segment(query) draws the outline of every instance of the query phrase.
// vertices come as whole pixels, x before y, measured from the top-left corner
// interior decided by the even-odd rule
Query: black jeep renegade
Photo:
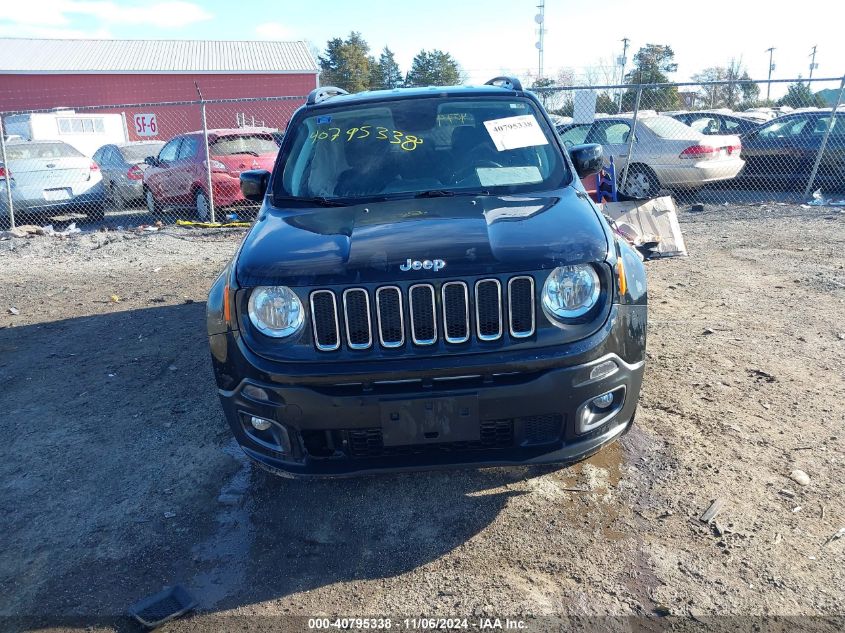
[[[600,145],[581,145],[566,152],[540,102],[514,79],[498,78],[481,87],[442,87],[347,94],[336,88],[317,88],[290,120],[273,172],[244,171],[240,184],[246,197],[263,203],[256,222],[209,293],[207,325],[215,375],[226,417],[246,454],[270,470],[289,475],[338,475],[441,467],[560,463],[582,459],[621,435],[633,421],[643,376],[647,317],[645,268],[633,250],[617,239],[579,180],[597,172],[602,162]]]

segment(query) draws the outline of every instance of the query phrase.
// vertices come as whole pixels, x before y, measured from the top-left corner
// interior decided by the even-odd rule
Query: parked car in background
[[[195,210],[197,219],[204,221],[210,218],[209,194],[207,184],[207,160],[211,167],[214,205],[221,208],[249,204],[241,192],[239,178],[242,171],[256,169],[271,170],[280,147],[270,131],[261,128],[209,129],[208,134],[210,157],[206,155],[203,131],[192,132],[175,137],[164,145],[156,156],[149,156],[146,160],[148,167],[143,174],[143,188],[147,208],[150,213],[158,213],[163,206],[192,206]]]
[[[749,117],[718,112],[697,111],[691,112],[670,114],[671,117],[689,126],[693,129],[705,135],[717,135],[730,134],[743,135],[759,127],[762,122]]]
[[[740,177],[743,182],[749,184],[761,184],[786,188],[803,188],[806,184],[832,117],[832,112],[828,109],[793,113],[779,117],[743,137],[742,156],[746,163]],[[837,112],[814,184],[824,190],[845,191],[845,112]]]
[[[637,122],[636,134],[632,145],[633,159],[630,163],[625,181],[621,182],[628,159],[629,141],[634,117],[629,113],[598,118],[591,124],[573,124],[557,127],[558,132],[567,147],[587,143],[602,144],[605,156],[613,156],[620,185],[620,193],[631,198],[650,198],[656,196],[661,188],[695,190],[709,182],[733,179],[745,165],[740,156],[741,146],[740,137],[733,135],[705,135],[670,117],[641,112]]]
[[[104,195],[101,172],[97,163],[66,143],[59,141],[41,141],[11,140],[6,145],[7,164],[0,163],[0,219],[4,220],[10,216],[6,188],[6,176],[8,175],[14,210],[18,219],[34,213],[54,215],[58,212],[81,212],[96,220],[104,218]]]
[[[108,206],[118,208],[137,203],[144,199],[143,182],[143,172],[149,167],[145,162],[146,157],[157,154],[164,145],[164,141],[143,141],[104,145],[93,154],[93,159],[100,167],[102,173],[104,190]]]

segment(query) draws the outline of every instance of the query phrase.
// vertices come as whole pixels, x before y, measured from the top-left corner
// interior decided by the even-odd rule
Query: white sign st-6
[[[134,119],[135,131],[138,136],[158,136],[158,127],[156,115],[151,113],[149,114],[135,114]]]

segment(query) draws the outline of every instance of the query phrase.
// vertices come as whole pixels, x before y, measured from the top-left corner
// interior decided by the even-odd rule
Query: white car
[[[104,192],[101,173],[98,164],[66,143],[59,141],[10,141],[6,146],[7,165],[0,162],[0,220],[7,221],[9,215],[7,181],[15,211],[20,219],[26,214],[42,214],[47,215],[66,212],[81,212],[96,220],[102,220],[104,216]]]
[[[710,182],[734,179],[745,164],[740,157],[741,147],[740,137],[733,135],[705,135],[670,117],[639,112],[634,141],[630,146],[632,155],[624,184],[622,180],[628,159],[630,133],[634,123],[631,113],[600,118],[589,124],[572,124],[558,127],[557,130],[566,147],[587,143],[597,143],[603,146],[605,157],[613,157],[621,194],[634,198],[652,198],[663,188],[686,190],[695,190]]]

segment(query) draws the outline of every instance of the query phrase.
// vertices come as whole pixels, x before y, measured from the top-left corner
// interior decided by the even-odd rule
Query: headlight
[[[290,288],[283,286],[271,286],[267,287],[258,287],[254,289],[249,299],[248,308],[249,317],[253,325],[262,333],[271,337],[281,338],[290,336],[299,331],[304,322],[304,310],[301,302],[297,296]]]
[[[573,266],[562,266],[553,270],[545,282],[542,295],[542,302],[544,310],[552,322],[556,324],[561,320],[573,319],[584,315],[595,305],[599,297],[601,288],[598,275],[591,265],[575,265]]]

